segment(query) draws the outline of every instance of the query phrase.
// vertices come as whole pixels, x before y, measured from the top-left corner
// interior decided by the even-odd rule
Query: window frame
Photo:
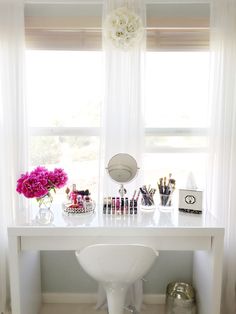
[[[101,25],[101,17],[93,16],[89,16],[77,18],[70,17],[66,18],[65,17],[31,16],[25,16],[25,29],[26,47],[32,49],[67,50],[68,46],[72,50],[102,50]],[[147,20],[147,51],[205,51],[209,49],[209,18],[192,17],[188,18],[179,17],[175,18],[161,18],[149,17]],[[30,136],[99,136],[101,132],[100,127],[30,127]],[[161,136],[165,137],[172,136],[201,136],[206,137],[208,132],[207,128],[185,128],[145,127],[145,137],[152,136]],[[170,147],[167,146],[156,148],[147,147],[146,153],[179,153],[186,152],[190,153],[201,152],[206,152],[207,147]]]

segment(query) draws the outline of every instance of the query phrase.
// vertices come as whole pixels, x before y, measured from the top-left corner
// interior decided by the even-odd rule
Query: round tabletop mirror
[[[110,160],[108,164],[107,170],[111,178],[115,181],[119,183],[126,183],[130,181],[135,178],[136,174],[137,174],[138,168],[136,160],[130,155],[125,153],[120,153],[115,155],[110,159]]]

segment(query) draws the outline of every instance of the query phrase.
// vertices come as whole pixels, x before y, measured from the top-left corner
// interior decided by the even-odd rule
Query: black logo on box
[[[191,195],[186,195],[185,198],[185,202],[188,204],[193,204],[197,201],[196,200],[195,196]]]

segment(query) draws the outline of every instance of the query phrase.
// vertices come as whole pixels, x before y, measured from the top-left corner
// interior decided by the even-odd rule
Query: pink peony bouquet
[[[52,171],[48,170],[44,167],[39,166],[30,173],[22,174],[20,178],[17,180],[17,184],[16,191],[21,194],[28,198],[35,198],[39,199],[50,193],[53,189],[55,193],[56,188],[61,188],[67,183],[68,177],[64,170],[60,168],[56,168]]]

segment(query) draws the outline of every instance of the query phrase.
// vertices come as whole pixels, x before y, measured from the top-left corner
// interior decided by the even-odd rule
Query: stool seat
[[[83,269],[93,278],[102,284],[107,294],[108,308],[109,314],[122,314],[124,306],[125,298],[128,287],[136,281],[145,275],[154,262],[158,254],[156,251],[149,247],[143,245],[133,244],[99,244],[95,245],[92,245],[85,248],[80,251],[76,251],[76,256]]]

